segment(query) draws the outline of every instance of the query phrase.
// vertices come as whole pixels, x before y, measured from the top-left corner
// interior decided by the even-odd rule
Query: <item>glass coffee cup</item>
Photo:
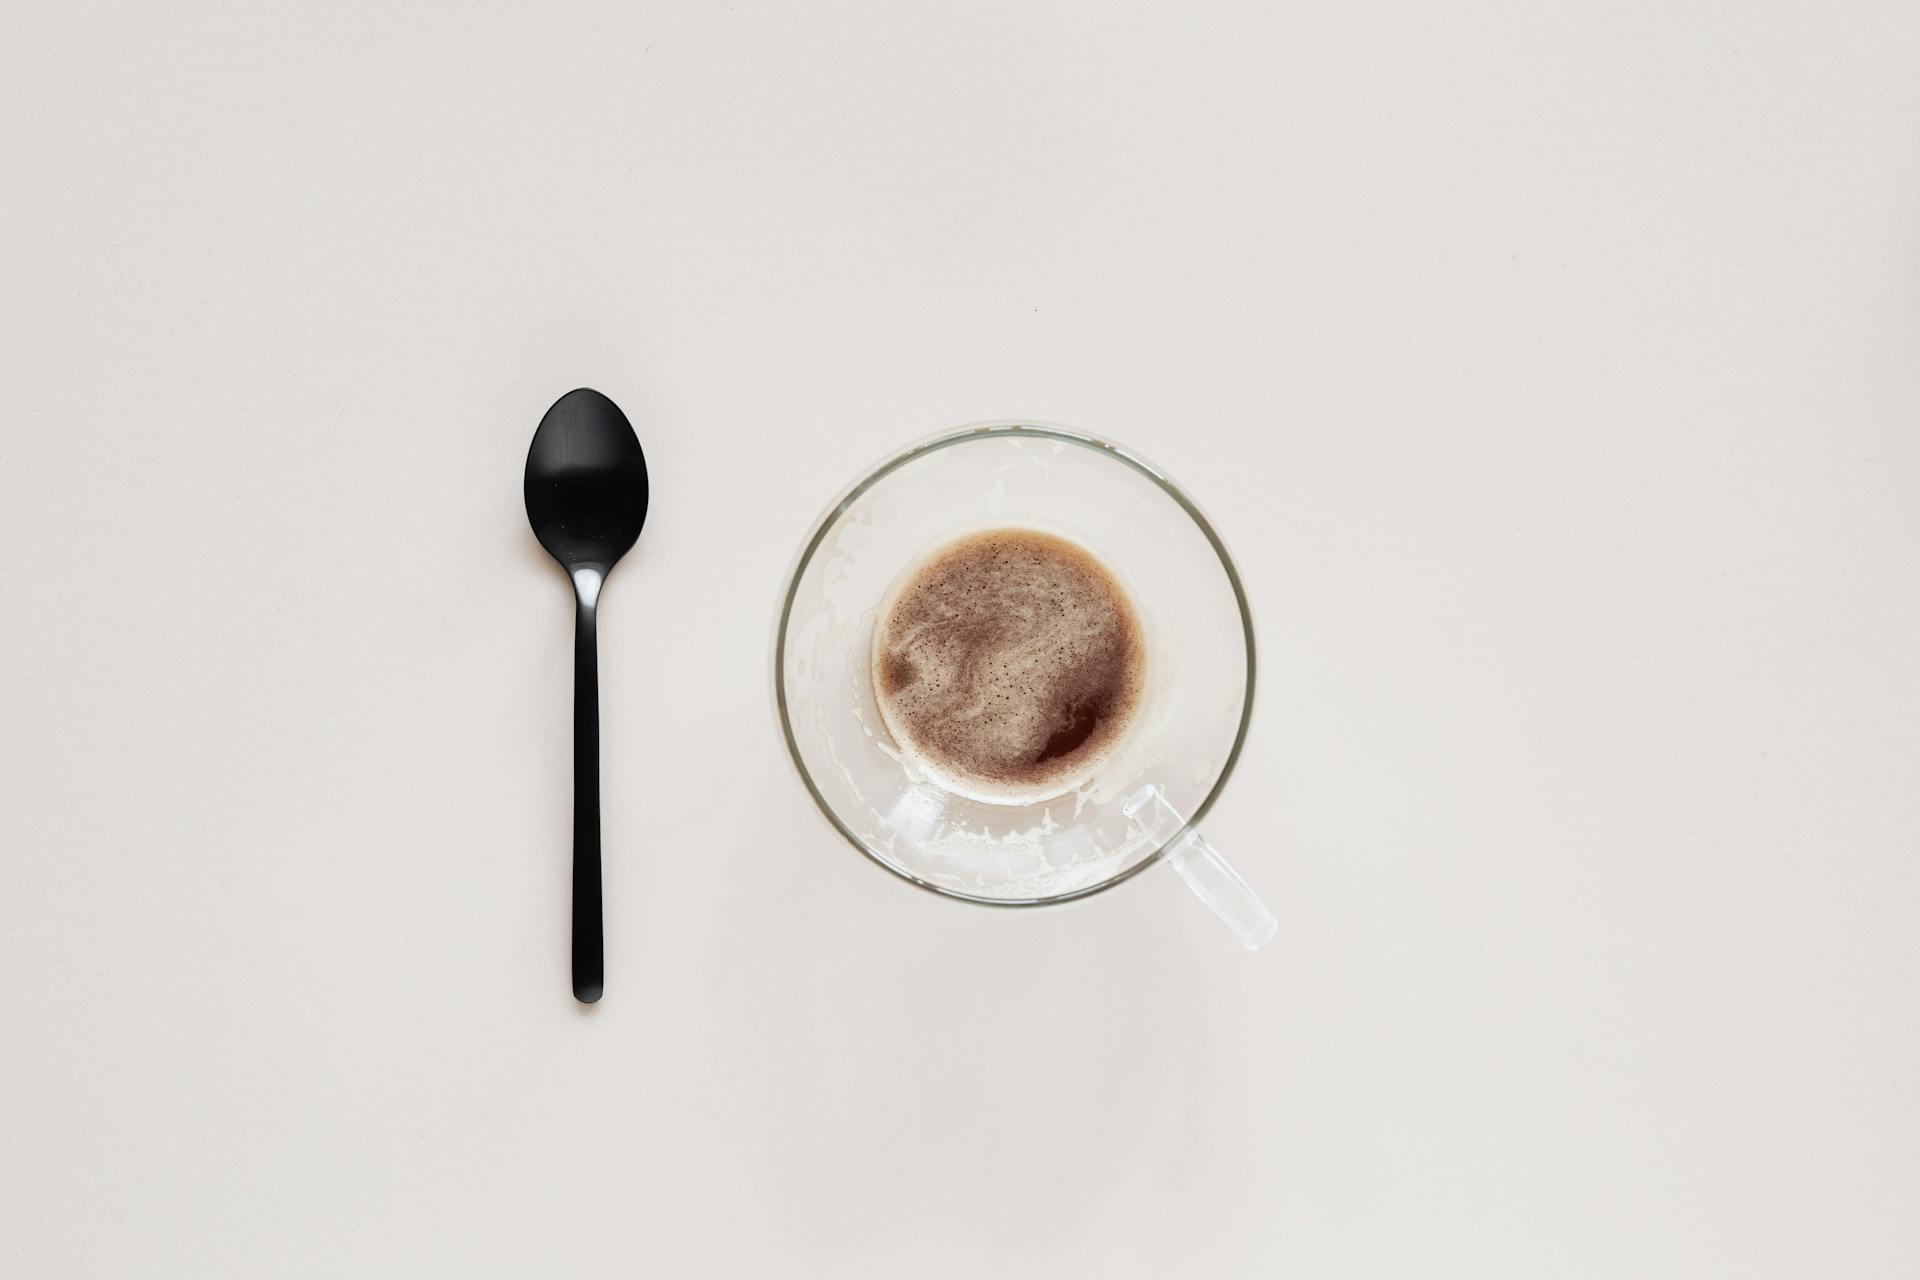
[[[1271,939],[1276,922],[1247,884],[1194,828],[1219,798],[1240,753],[1251,715],[1255,662],[1253,630],[1243,587],[1221,538],[1193,501],[1156,467],[1117,445],[1062,426],[999,421],[965,427],[916,444],[869,471],[832,504],[802,546],[781,598],[774,639],[774,697],[783,738],[804,785],[830,823],[867,858],[920,888],[975,904],[1014,907],[1053,905],[1108,890],[1163,860],[1251,950]],[[1084,547],[1122,583],[1138,614],[1146,653],[1144,688],[1124,737],[1066,791],[1040,799],[1009,803],[963,794],[895,743],[880,713],[871,675],[873,635],[882,603],[896,583],[931,550],[971,534],[1005,528],[1040,530]]]

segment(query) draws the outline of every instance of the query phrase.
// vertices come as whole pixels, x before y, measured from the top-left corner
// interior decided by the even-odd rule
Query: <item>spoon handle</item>
[[[574,751],[573,903],[571,955],[572,988],[576,999],[585,1004],[600,1000],[604,986],[604,948],[602,891],[596,618],[597,598],[603,575],[598,571],[584,568],[573,571],[577,602],[575,658]]]

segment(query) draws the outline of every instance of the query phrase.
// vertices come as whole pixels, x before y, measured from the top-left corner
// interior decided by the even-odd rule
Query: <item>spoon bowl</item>
[[[543,548],[569,572],[581,565],[599,566],[604,574],[636,542],[648,511],[649,487],[644,455],[630,423],[615,403],[597,391],[581,388],[562,396],[543,417],[528,453],[523,491],[529,521]]]

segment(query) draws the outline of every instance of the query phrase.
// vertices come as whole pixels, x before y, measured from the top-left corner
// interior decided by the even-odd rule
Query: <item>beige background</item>
[[[1920,12],[1910,3],[823,4],[14,5],[0,47],[0,662],[0,1271],[28,1276],[1913,1276],[1920,1260],[1920,75]],[[1271,950],[1246,957],[1164,871],[1060,913],[994,914],[920,896],[859,860],[811,810],[775,741],[766,684],[770,613],[788,557],[829,493],[898,442],[965,420],[1027,414],[1076,424],[1136,445],[1199,495],[1240,555],[1261,626],[1263,687],[1243,770],[1209,827],[1281,917]],[[570,619],[565,585],[523,526],[518,473],[540,412],[580,382],[612,393],[637,421],[657,486],[648,534],[610,584],[603,619],[611,988],[591,1013],[567,998],[564,927]]]

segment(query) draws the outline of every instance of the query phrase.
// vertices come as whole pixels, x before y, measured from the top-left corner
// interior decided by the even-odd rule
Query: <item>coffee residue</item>
[[[1011,799],[1063,787],[1096,765],[1124,734],[1141,697],[1145,658],[1142,631],[1133,606],[1115,577],[1089,552],[1068,540],[1035,530],[1012,528],[971,534],[933,553],[898,587],[875,626],[873,680],[884,721],[904,747],[970,786]]]

